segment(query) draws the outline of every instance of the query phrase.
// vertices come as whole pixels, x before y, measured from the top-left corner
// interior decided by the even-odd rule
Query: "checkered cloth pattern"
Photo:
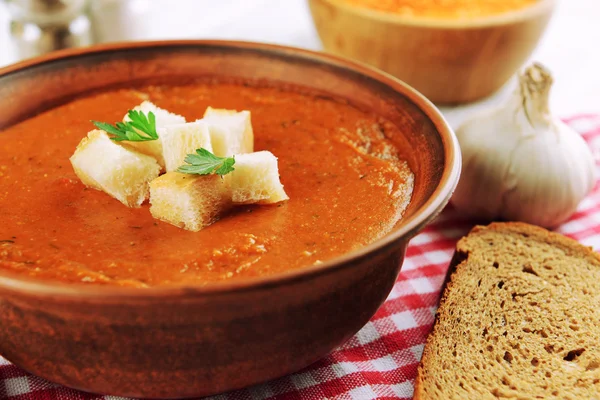
[[[284,400],[307,399],[412,399],[414,381],[426,338],[432,327],[440,292],[456,241],[470,230],[473,224],[463,218],[449,206],[439,218],[411,241],[401,273],[387,300],[368,323],[349,341],[318,362],[295,374],[284,377],[265,384],[212,397],[215,400],[277,399]],[[83,393],[54,384],[28,374],[0,357],[0,398],[15,400],[50,399],[54,400],[117,399],[112,396],[103,396]],[[575,215],[557,230],[589,246],[600,249],[600,183],[581,204]],[[600,171],[600,115],[580,115],[565,120],[568,124],[582,134],[593,150]]]

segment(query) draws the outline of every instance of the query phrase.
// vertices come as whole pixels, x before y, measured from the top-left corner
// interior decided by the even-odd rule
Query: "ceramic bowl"
[[[396,281],[409,240],[440,212],[449,199],[459,177],[460,153],[456,138],[433,104],[403,83],[373,69],[337,57],[298,49],[262,44],[210,41],[180,41],[118,44],[61,52],[0,69],[0,130],[80,95],[117,86],[128,86],[152,80],[165,81],[201,77],[255,79],[299,85],[347,99],[352,104],[377,113],[400,127],[403,134],[390,139],[401,146],[416,178],[413,199],[402,221],[386,236],[369,245],[325,263],[278,275],[196,287],[142,289],[58,284],[0,274],[0,354],[23,369],[54,382],[91,392],[136,397],[179,398],[214,394],[262,382],[294,372],[318,360],[357,332],[383,303]]]
[[[343,0],[308,0],[315,25],[325,49],[332,53],[345,56],[371,64],[401,79],[418,90],[434,102],[441,104],[454,104],[474,101],[490,95],[502,87],[529,58],[543,34],[555,7],[555,0],[540,0],[533,6],[499,15],[465,20],[452,20],[413,18],[349,5]]]

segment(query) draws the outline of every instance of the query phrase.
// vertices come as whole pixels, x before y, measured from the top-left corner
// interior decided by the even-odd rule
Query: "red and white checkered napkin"
[[[323,359],[298,373],[250,388],[212,397],[219,400],[260,399],[391,399],[412,398],[414,381],[426,338],[431,329],[441,288],[456,241],[470,230],[472,225],[463,219],[449,207],[433,224],[411,241],[401,274],[388,299],[371,320],[352,339]],[[91,395],[62,387],[28,374],[0,358],[0,397],[13,400],[50,399],[116,399],[110,396]],[[600,249],[600,183],[582,203],[577,213],[566,223],[557,230],[589,246]],[[593,149],[600,170],[600,115],[580,115],[565,121],[582,134]]]

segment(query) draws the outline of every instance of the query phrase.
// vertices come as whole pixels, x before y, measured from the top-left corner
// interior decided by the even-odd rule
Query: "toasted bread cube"
[[[150,211],[153,217],[176,226],[195,232],[200,230],[218,220],[221,215],[231,207],[231,193],[225,181],[219,175],[198,175],[169,172],[150,182],[150,200],[151,206]]]
[[[76,174],[85,185],[105,192],[130,207],[139,207],[149,195],[149,183],[159,175],[160,168],[156,160],[151,157],[121,146],[110,139],[106,132],[99,130],[95,130],[88,133],[87,137],[81,140],[70,160]]]
[[[155,116],[156,126],[159,139],[150,141],[136,142],[127,141],[122,143],[122,144],[133,147],[136,150],[150,156],[154,157],[158,162],[161,167],[165,167],[163,156],[161,134],[161,129],[171,125],[184,124],[186,121],[184,117],[160,108],[149,101],[145,101],[134,108],[134,110],[143,112],[147,115],[151,111]],[[130,120],[127,114],[123,117],[123,122],[126,122]]]
[[[150,111],[155,115],[156,127],[160,128],[171,125],[184,124],[186,121],[184,117],[170,112],[164,109],[158,107],[150,101],[144,101],[139,105],[133,108],[137,111],[141,111],[147,115]],[[130,121],[127,114],[126,114],[123,119],[124,122]]]
[[[268,204],[280,202],[289,199],[280,181],[277,159],[271,152],[267,151],[254,152],[256,153],[240,154],[235,156],[234,171],[224,176],[232,191],[232,201],[237,204],[250,204],[254,203],[263,204]]]
[[[162,171],[165,167],[165,163],[162,154],[162,142],[160,138],[160,130],[156,130],[159,135],[159,139],[150,141],[143,141],[139,142],[131,141],[123,141],[119,143],[124,147],[151,157],[156,160]]]
[[[204,115],[203,119],[208,125],[211,137],[214,154],[221,157],[228,157],[237,154],[253,152],[254,146],[254,141],[253,130],[251,122],[251,115],[249,111],[244,111],[238,112],[233,110],[217,109],[208,107]]]
[[[172,172],[184,164],[185,157],[189,154],[195,154],[196,150],[202,148],[212,152],[211,140],[208,128],[202,120],[196,122],[169,126],[161,129],[159,133],[162,143],[162,154],[165,166],[167,172]]]

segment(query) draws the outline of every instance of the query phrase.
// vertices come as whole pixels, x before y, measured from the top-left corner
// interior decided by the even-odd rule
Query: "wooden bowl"
[[[344,0],[308,0],[315,25],[325,49],[332,53],[345,56],[371,64],[405,81],[434,102],[442,104],[453,104],[474,101],[494,93],[526,62],[535,48],[545,29],[555,7],[555,0],[542,0],[530,7],[499,15],[467,20],[449,20],[413,18],[348,5]]]
[[[356,106],[371,110],[401,127],[402,135],[389,138],[409,150],[406,155],[416,178],[414,196],[403,220],[384,238],[353,252],[321,264],[278,275],[196,287],[142,289],[61,284],[33,281],[0,273],[0,353],[16,365],[53,382],[88,391],[133,397],[178,398],[213,394],[262,382],[294,372],[318,360],[357,332],[384,302],[397,278],[408,241],[443,209],[457,183],[461,161],[456,137],[431,103],[401,82],[362,65],[333,56],[297,49],[261,44],[209,41],[181,41],[117,44],[61,52],[0,69],[0,130],[77,96],[119,85],[133,85],[152,79],[166,80],[195,77],[258,79],[301,85],[345,98]]]

